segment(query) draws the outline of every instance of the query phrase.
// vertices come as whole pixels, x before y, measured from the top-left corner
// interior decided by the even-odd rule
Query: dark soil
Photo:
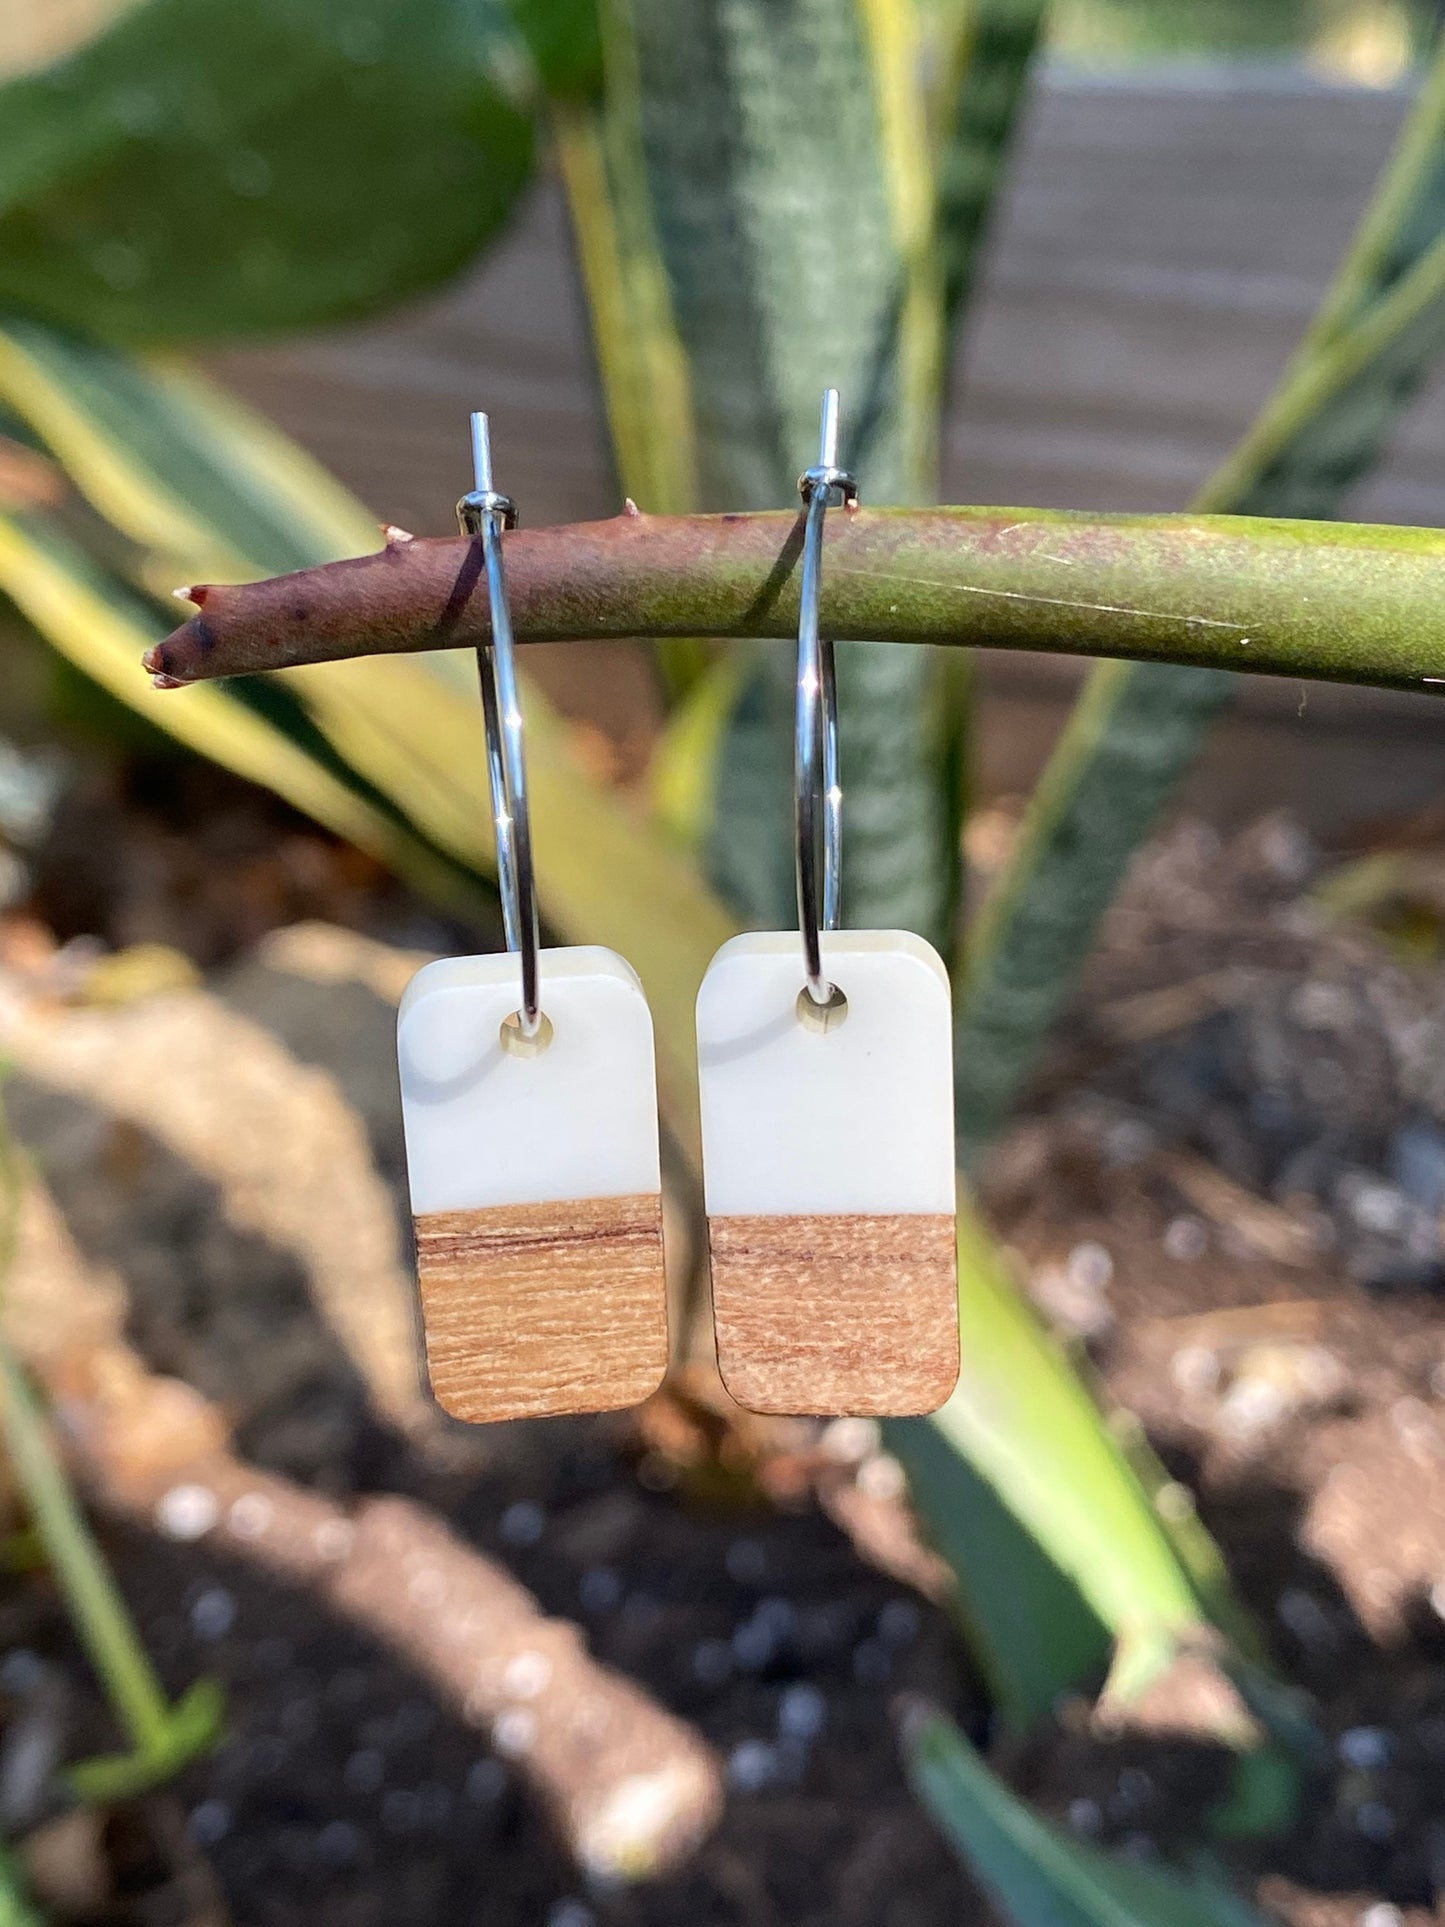
[[[1295,827],[1272,819],[1225,847],[1203,826],[1184,826],[1141,858],[1038,1090],[1034,1112],[994,1159],[987,1192],[995,1223],[1026,1261],[1038,1297],[1089,1349],[1110,1400],[1138,1419],[1172,1473],[1191,1490],[1286,1678],[1310,1693],[1328,1743],[1291,1834],[1239,1863],[1264,1874],[1261,1898],[1299,1927],[1394,1927],[1391,1903],[1411,1922],[1434,1919],[1445,1885],[1445,1330],[1436,1152],[1445,1147],[1436,1082],[1444,1058],[1438,969],[1403,964],[1371,934],[1322,916],[1307,893],[1322,864]],[[1197,1834],[1199,1801],[1216,1797],[1219,1763],[1128,1743],[1109,1751],[1063,1738],[1034,1774],[1031,1791],[1086,1832],[1140,1850]],[[1235,1188],[1200,1191],[1197,1159]]]
[[[677,1921],[906,1923],[957,1920],[966,1883],[900,1784],[890,1732],[889,1699],[899,1688],[925,1691],[975,1720],[947,1623],[859,1562],[847,1540],[815,1515],[710,1516],[642,1488],[596,1427],[571,1427],[569,1440],[535,1443],[536,1469],[477,1483],[448,1510],[457,1529],[501,1554],[551,1611],[577,1619],[602,1660],[641,1679],[741,1766],[766,1749],[774,1778],[759,1792],[735,1792],[725,1823],[681,1878],[609,1895],[587,1893],[508,1769],[395,1662],[291,1592],[260,1582],[253,1572],[128,1532],[109,1539],[145,1637],[178,1690],[203,1670],[225,1681],[232,1709],[226,1741],[215,1758],[187,1773],[178,1791],[237,1922],[341,1926],[399,1921],[672,1923]],[[49,1613],[28,1646],[62,1666],[77,1696],[87,1691],[83,1667]],[[519,1503],[538,1506],[540,1537],[525,1548],[504,1527]],[[78,1717],[67,1739],[78,1748],[103,1739],[91,1721]]]

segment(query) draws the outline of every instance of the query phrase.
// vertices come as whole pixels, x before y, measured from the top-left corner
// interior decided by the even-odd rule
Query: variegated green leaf
[[[991,216],[1048,13],[1048,0],[944,0],[936,6],[931,61],[938,77],[931,88],[938,154],[938,243],[943,265],[945,313],[951,321],[966,308]]]
[[[1258,1654],[1256,1634],[1235,1599],[1222,1566],[1202,1532],[1187,1545],[1155,1502],[1155,1486],[1104,1425],[1091,1392],[1021,1294],[1000,1254],[965,1200],[959,1217],[961,1379],[949,1402],[930,1420],[894,1420],[886,1425],[888,1447],[902,1460],[930,1534],[955,1574],[961,1619],[972,1630],[1001,1714],[1013,1730],[1025,1730],[1050,1712],[1061,1690],[1102,1676],[1125,1649],[1141,1688],[1170,1661],[1182,1637],[1208,1623],[1223,1629],[1243,1652]]]
[[[957,1729],[941,1715],[919,1710],[908,1719],[904,1739],[905,1760],[913,1786],[954,1849],[1016,1927],[1264,1927],[1263,1920],[1212,1873],[1177,1871],[1165,1865],[1116,1859],[1039,1818],[993,1773]]]
[[[652,264],[649,318],[625,341],[653,341],[679,372],[669,391],[690,473],[673,478],[661,505],[733,507],[788,503],[797,473],[815,457],[820,392],[830,382],[845,391],[845,457],[859,469],[870,500],[918,500],[931,486],[941,336],[937,281],[931,256],[932,185],[920,131],[915,13],[901,0],[839,6],[828,0],[745,1],[721,10],[700,0],[610,0],[603,13],[607,83],[600,125],[614,229]],[[950,898],[954,842],[925,725],[932,671],[927,660],[846,644],[839,670],[849,812],[845,895],[851,920],[939,930]],[[747,919],[778,922],[790,916],[792,665],[787,650],[759,653],[721,749],[712,850],[714,880]],[[646,507],[649,479],[617,436],[625,481]],[[604,376],[628,359],[611,353],[605,305],[599,335]],[[573,189],[586,262],[589,225]]]

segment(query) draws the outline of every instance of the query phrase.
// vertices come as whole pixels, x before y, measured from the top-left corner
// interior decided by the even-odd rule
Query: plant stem
[[[65,1594],[67,1608],[133,1746],[145,1753],[160,1747],[167,1736],[169,1705],[111,1576],[98,1551],[46,1437],[46,1422],[29,1381],[7,1345],[0,1343],[0,1391],[7,1448],[28,1507]]]
[[[1421,689],[1445,679],[1445,535],[1438,531],[1203,516],[1096,516],[1058,511],[957,508],[915,511],[875,510],[829,516],[823,618],[831,632],[895,642],[993,646]],[[797,625],[798,517],[778,514],[686,518],[620,517],[611,522],[509,534],[506,557],[518,641],[611,637],[790,636]],[[407,542],[370,555],[259,583],[197,588],[201,611],[144,659],[165,685],[373,654],[474,645],[486,639],[486,602],[473,549],[457,540]]]
[[[48,1434],[47,1421],[26,1373],[5,1338],[0,1337],[0,1425],[14,1472],[49,1563],[58,1578],[70,1616],[140,1763],[175,1754],[172,1710],[117,1587],[69,1485]],[[17,1251],[24,1180],[20,1157],[0,1106],[0,1281],[7,1279]]]

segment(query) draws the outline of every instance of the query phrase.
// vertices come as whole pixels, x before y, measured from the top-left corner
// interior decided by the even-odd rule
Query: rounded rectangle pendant
[[[606,1410],[634,1404],[656,1390],[666,1369],[668,1349],[652,1024],[641,985],[625,959],[599,946],[542,951],[543,1023],[533,1038],[515,1021],[519,996],[518,958],[505,954],[443,959],[423,967],[403,995],[398,1017],[398,1058],[426,1353],[433,1393],[447,1412],[470,1422]]]
[[[959,1371],[950,992],[942,961],[925,941],[904,931],[824,932],[821,962],[836,995],[817,1005],[802,985],[797,932],[748,934],[724,944],[705,976],[697,1006],[705,1185],[719,1364],[727,1389],[740,1404],[760,1412],[801,1414],[904,1415],[934,1411],[951,1393]]]

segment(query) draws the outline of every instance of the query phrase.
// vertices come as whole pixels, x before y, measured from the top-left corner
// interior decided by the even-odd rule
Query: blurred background
[[[1445,523],[1445,81],[1435,0],[91,0],[0,0],[0,1393],[0,1922],[136,1925],[429,1922],[920,1927],[973,1918],[1033,1927],[1423,1927],[1445,1908],[1445,829],[1433,704],[1361,688],[998,653],[842,644],[849,921],[920,929],[948,955],[957,987],[963,1380],[933,1421],[759,1420],[730,1404],[713,1367],[699,1218],[690,1003],[711,949],[738,925],[789,924],[790,652],[708,642],[535,645],[524,659],[542,910],[554,942],[609,941],[637,963],[657,1020],[676,1366],[637,1413],[468,1430],[437,1413],[420,1377],[393,1039],[396,998],[425,957],[501,944],[473,669],[459,656],[379,659],[155,695],[138,657],[176,621],[175,584],[262,577],[377,547],[382,523],[447,535],[467,473],[466,412],[489,409],[498,476],[531,527],[617,512],[787,505],[832,380],[865,499]]]

